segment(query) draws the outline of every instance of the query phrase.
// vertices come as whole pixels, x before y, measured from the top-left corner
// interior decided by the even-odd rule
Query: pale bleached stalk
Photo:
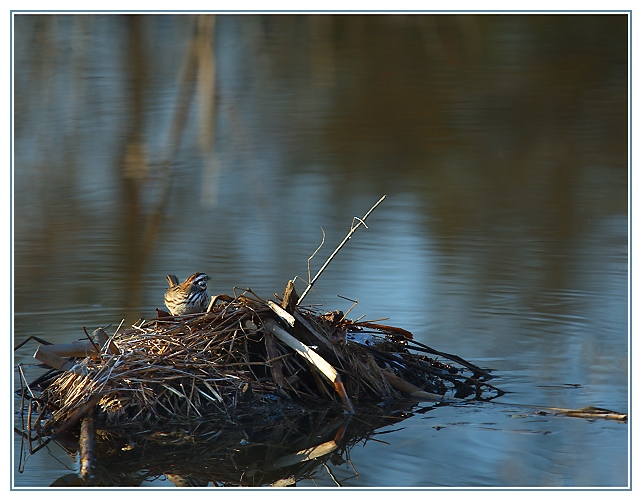
[[[383,202],[386,197],[386,194],[378,200],[362,218],[354,218],[359,222],[355,225],[351,226],[350,230],[344,239],[325,262],[300,296],[297,305],[299,305],[310,290],[314,284],[336,255],[347,242],[359,227],[363,225],[367,228],[365,221],[370,214]]]

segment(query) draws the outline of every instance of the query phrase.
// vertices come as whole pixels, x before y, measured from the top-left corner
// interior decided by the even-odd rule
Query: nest
[[[279,302],[265,301],[248,290],[239,295],[215,297],[207,312],[180,318],[165,316],[142,322],[126,330],[118,330],[101,343],[97,339],[88,356],[67,360],[65,369],[51,372],[27,387],[32,399],[25,401],[31,418],[27,427],[41,436],[71,429],[93,408],[97,421],[106,426],[135,421],[141,423],[186,418],[217,419],[227,423],[237,423],[258,417],[291,415],[321,404],[341,405],[350,413],[358,402],[380,402],[410,396],[423,399],[462,398],[492,398],[502,392],[489,384],[490,373],[458,357],[439,352],[413,340],[411,333],[399,328],[368,322],[357,322],[347,319],[340,311],[324,312],[296,305],[296,293],[291,282]]]

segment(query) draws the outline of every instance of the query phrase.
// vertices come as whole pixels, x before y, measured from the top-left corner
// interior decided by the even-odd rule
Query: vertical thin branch
[[[378,200],[362,218],[354,218],[359,222],[355,225],[351,226],[350,230],[344,239],[325,262],[299,298],[297,305],[301,303],[304,298],[313,286],[314,284],[336,255],[361,225],[368,226],[365,225],[365,221],[370,214],[383,202],[386,197],[386,194]]]
[[[323,245],[325,241],[325,233],[322,227],[321,226],[322,236],[322,240],[320,244],[313,254],[309,257],[307,262],[308,274],[307,278],[309,284],[311,281],[310,262],[321,248]]]

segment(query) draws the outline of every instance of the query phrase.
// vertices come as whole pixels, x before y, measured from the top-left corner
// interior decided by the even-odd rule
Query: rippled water
[[[373,487],[625,487],[629,481],[627,424],[537,414],[531,406],[578,408],[591,405],[627,413],[629,403],[628,312],[627,17],[622,15],[516,16],[217,16],[215,23],[192,16],[24,16],[15,16],[14,297],[14,344],[33,334],[56,343],[82,338],[82,329],[152,317],[162,302],[166,274],[209,273],[215,293],[248,286],[267,300],[295,276],[307,278],[307,260],[325,236],[325,245],[312,262],[313,274],[348,231],[353,216],[361,216],[385,193],[387,197],[324,273],[308,301],[347,311],[351,304],[337,295],[359,300],[350,317],[389,318],[388,323],[412,331],[419,341],[493,369],[506,395],[492,402],[436,407],[421,403],[414,415],[350,452],[351,462],[327,470],[320,466],[315,477],[298,485]],[[76,466],[56,447],[30,457],[23,473],[18,473],[19,440],[14,455],[14,484],[19,487],[46,486]],[[15,353],[15,363],[31,363],[34,344]],[[189,74],[189,53],[193,48],[198,74]],[[186,101],[190,106],[184,122],[179,121]],[[147,485],[172,486],[165,479]]]

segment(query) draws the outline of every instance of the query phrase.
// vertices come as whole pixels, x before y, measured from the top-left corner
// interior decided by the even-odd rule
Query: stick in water
[[[347,242],[358,228],[363,224],[367,228],[365,221],[370,214],[383,202],[386,197],[386,194],[378,200],[362,218],[355,218],[359,221],[356,225],[352,226],[350,230],[344,239],[325,262],[300,296],[297,305],[299,305],[317,280],[335,256]]]

